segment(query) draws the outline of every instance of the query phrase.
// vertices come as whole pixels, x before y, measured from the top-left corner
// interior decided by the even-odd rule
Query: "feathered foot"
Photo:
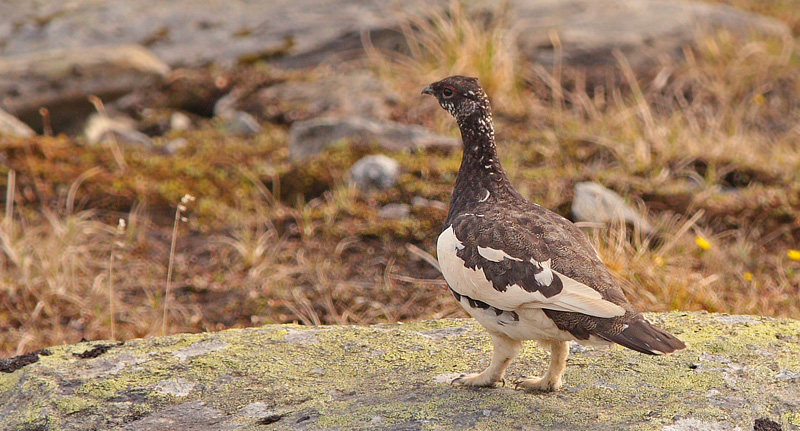
[[[562,379],[566,366],[566,360],[569,352],[567,342],[548,342],[550,343],[540,342],[542,347],[549,348],[551,355],[551,361],[547,371],[542,377],[522,377],[514,381],[515,389],[521,389],[535,391],[551,392],[560,389],[562,385]]]
[[[500,382],[505,383],[504,376],[506,370],[510,363],[517,355],[521,346],[521,341],[512,339],[502,334],[491,334],[494,347],[493,354],[490,366],[481,373],[463,374],[451,382],[452,384],[481,387],[494,386],[494,384]]]

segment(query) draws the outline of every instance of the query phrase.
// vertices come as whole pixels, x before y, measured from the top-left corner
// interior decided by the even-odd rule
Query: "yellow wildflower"
[[[791,260],[800,261],[800,250],[790,249],[787,253],[788,256]]]
[[[750,272],[745,272],[743,275],[744,279],[747,281],[752,281],[753,279],[753,274]]]
[[[711,243],[705,238],[699,235],[697,235],[695,239],[696,244],[703,250],[709,250],[711,247]]]
[[[662,267],[664,264],[665,263],[664,258],[660,256],[656,256],[654,259],[654,263],[655,263],[657,267]]]

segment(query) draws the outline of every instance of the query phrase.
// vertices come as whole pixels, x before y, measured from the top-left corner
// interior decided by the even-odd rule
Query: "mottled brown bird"
[[[575,340],[582,344],[606,346],[616,343],[639,352],[655,355],[669,353],[686,347],[682,341],[647,321],[627,300],[617,282],[583,233],[567,219],[525,199],[512,186],[498,160],[490,102],[475,77],[452,76],[426,86],[422,93],[432,95],[457,120],[463,139],[463,158],[454,189],[444,230],[438,238],[437,251],[440,266],[454,296],[468,313],[485,327],[495,345],[490,367],[480,373],[462,375],[454,380],[454,384],[473,386],[491,386],[502,380],[509,364],[517,355],[523,340],[535,340],[552,354],[549,368],[542,377],[526,377],[515,380],[516,388],[545,391],[560,389],[568,352],[568,341]]]

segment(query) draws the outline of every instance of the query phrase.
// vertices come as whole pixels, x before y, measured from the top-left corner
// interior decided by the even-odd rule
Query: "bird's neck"
[[[511,195],[518,195],[511,185],[503,169],[497,154],[492,116],[490,112],[478,112],[471,116],[458,121],[463,143],[463,156],[461,165],[457,178],[451,202],[448,221],[460,211],[467,209],[471,206],[486,202],[491,203]]]

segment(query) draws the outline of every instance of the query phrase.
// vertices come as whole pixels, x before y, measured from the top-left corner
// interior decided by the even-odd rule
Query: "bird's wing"
[[[564,267],[565,258],[564,253],[569,247],[547,239],[524,223],[509,219],[490,218],[479,214],[462,214],[454,219],[440,236],[438,246],[439,259],[446,279],[452,288],[460,294],[486,303],[499,309],[538,308],[579,313],[594,317],[609,318],[624,315],[626,311],[623,307],[610,301],[598,290],[577,279],[586,281],[588,277],[575,277],[575,271],[557,270]],[[575,259],[575,267],[585,267],[600,264],[599,259],[591,260],[581,248],[568,259]],[[571,277],[564,273],[571,272]]]

